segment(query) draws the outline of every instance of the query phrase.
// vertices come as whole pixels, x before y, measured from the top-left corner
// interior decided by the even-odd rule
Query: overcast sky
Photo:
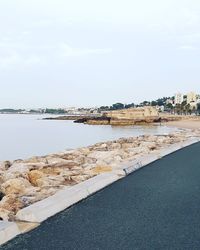
[[[194,0],[83,0],[0,0],[0,108],[7,107],[52,107],[109,105],[115,102],[129,103],[155,99],[161,96],[169,96],[178,91],[185,92],[192,90],[200,93],[200,0]]]

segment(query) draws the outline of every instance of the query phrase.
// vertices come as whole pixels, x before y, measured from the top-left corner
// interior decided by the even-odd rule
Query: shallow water
[[[14,115],[1,114],[0,117],[0,160],[26,158],[35,155],[42,155],[60,151],[70,148],[74,148],[91,145],[97,142],[106,141],[120,138],[121,137],[125,137],[136,136],[144,134],[166,134],[176,129],[173,128],[169,128],[165,126],[129,126],[123,127],[96,125],[94,126],[75,123],[72,121],[46,120],[41,119],[48,116],[40,115]]]

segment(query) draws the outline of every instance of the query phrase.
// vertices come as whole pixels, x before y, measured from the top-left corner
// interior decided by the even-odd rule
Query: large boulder
[[[25,179],[20,177],[21,178],[17,178],[8,180],[1,185],[2,192],[6,195],[9,194],[24,194],[26,191],[26,189],[31,187],[31,185],[29,181]]]
[[[11,164],[11,162],[9,161],[4,161],[0,163],[0,170],[6,171],[6,170],[10,168]]]
[[[12,213],[10,211],[2,208],[0,208],[0,221],[3,220],[8,221],[10,217],[10,213]]]
[[[11,180],[9,179],[21,178],[25,178],[25,179],[27,178],[27,174],[29,170],[30,166],[27,165],[23,163],[14,163],[14,164],[10,166],[10,168],[6,171],[4,171],[3,177],[4,181]]]
[[[38,180],[44,177],[44,175],[41,171],[37,170],[33,170],[29,172],[28,175],[29,182],[34,186],[38,186]]]
[[[107,165],[99,165],[95,166],[92,170],[92,172],[95,174],[99,174],[107,172],[111,172],[112,171],[112,167]]]
[[[79,183],[88,179],[89,178],[91,177],[87,175],[73,175],[75,176],[71,176],[71,179],[77,183]]]
[[[11,212],[8,214],[7,212],[7,215],[12,216],[18,211],[22,208],[24,207],[24,205],[22,201],[14,194],[9,194],[5,196],[4,196],[2,200],[0,202],[0,207],[2,210],[3,208],[5,213],[5,209],[6,210]]]
[[[46,158],[47,157],[39,157],[36,156],[32,157],[28,159],[23,161],[25,163],[37,164],[38,163],[48,164],[48,162]]]
[[[59,189],[59,186],[63,185],[64,181],[65,183],[65,178],[59,175],[60,176],[45,176],[42,178],[37,179],[37,186],[42,188],[51,187],[58,187]]]

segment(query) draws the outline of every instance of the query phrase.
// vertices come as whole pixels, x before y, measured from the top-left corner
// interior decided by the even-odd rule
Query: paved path
[[[100,192],[43,223],[40,227],[29,233],[18,237],[6,245],[1,249],[31,249],[29,250],[51,249],[60,250],[83,249],[91,250],[102,249],[106,250],[145,249],[151,250],[162,249],[200,249],[200,143],[188,147],[172,154],[144,168],[104,189]]]

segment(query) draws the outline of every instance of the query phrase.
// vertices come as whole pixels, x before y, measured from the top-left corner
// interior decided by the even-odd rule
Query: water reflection
[[[165,126],[121,126],[123,127],[109,126],[87,125],[75,123],[71,121],[45,120],[41,119],[45,116],[37,115],[0,115],[0,136],[1,140],[0,149],[0,160],[26,158],[35,155],[41,155],[59,151],[69,148],[75,148],[90,145],[98,142],[116,139],[123,137],[137,136],[143,134],[166,134],[174,130],[174,128],[169,128]]]

